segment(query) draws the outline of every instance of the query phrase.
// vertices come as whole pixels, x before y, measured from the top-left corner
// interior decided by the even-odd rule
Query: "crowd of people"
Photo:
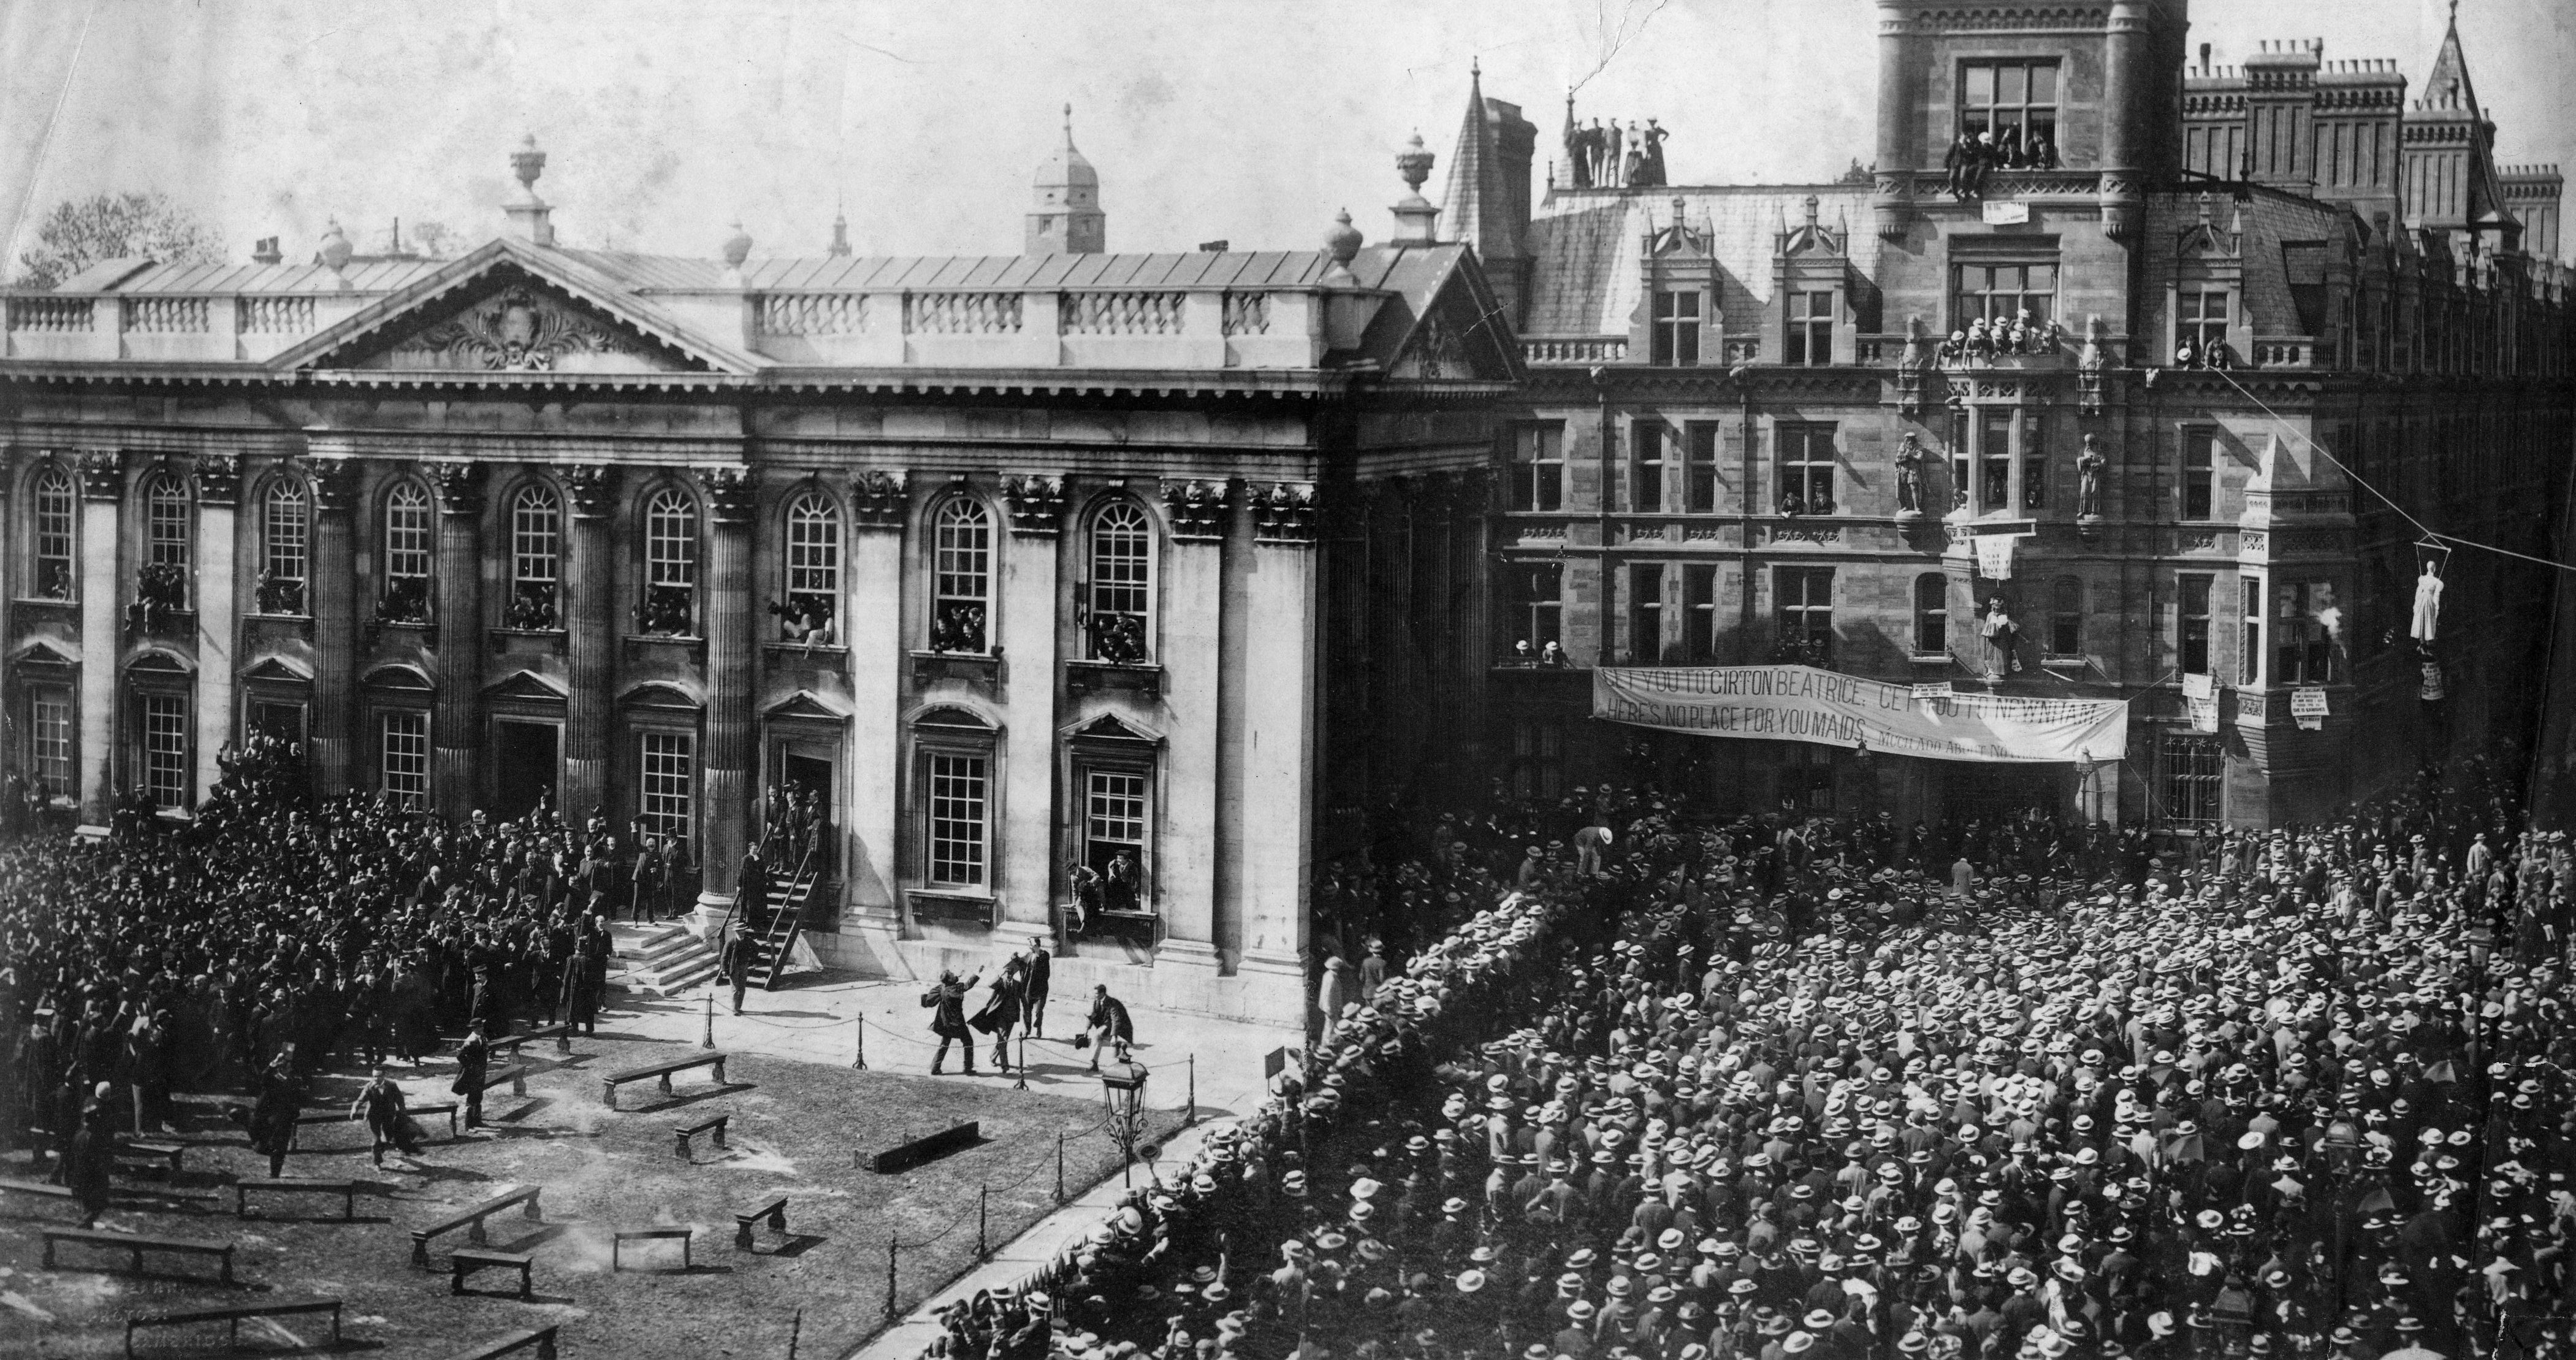
[[[2528,832],[2504,767],[2465,762],[2319,826],[2199,838],[2179,854],[2139,834],[2030,818],[1948,830],[1822,819],[1694,826],[1676,801],[1620,791],[1448,822],[1420,860],[1330,885],[1340,933],[1394,944],[1402,965],[1362,975],[1275,1099],[1157,1178],[1026,1289],[987,1294],[949,1312],[946,1358],[1363,1356],[1375,1360],[2090,1360],[2094,1357],[2561,1355],[2576,1205],[2564,917],[2576,880],[2564,835]],[[1441,928],[1416,940],[1394,927],[1428,906]]]
[[[334,1054],[420,1065],[447,1034],[545,1016],[590,1024],[605,993],[612,917],[681,911],[683,855],[633,827],[622,840],[595,817],[577,827],[544,808],[516,821],[446,823],[373,797],[313,801],[300,747],[257,735],[225,756],[218,788],[185,826],[120,814],[104,839],[25,834],[0,847],[0,1011],[12,1029],[0,1095],[0,1138],[33,1137],[39,1157],[74,1147],[84,1132],[153,1132],[165,1126],[174,1092],[253,1090],[253,1139],[281,1151],[293,1125],[259,1117],[298,1110],[313,1073]],[[76,1176],[78,1157],[54,1158],[57,1180]]]

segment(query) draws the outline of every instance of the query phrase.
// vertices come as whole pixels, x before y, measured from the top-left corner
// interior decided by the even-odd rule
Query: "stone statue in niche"
[[[2080,521],[2099,521],[2102,517],[2102,476],[2108,460],[2098,449],[2098,435],[2088,432],[2083,437],[2083,446],[2076,463],[2079,475],[2079,499],[2078,516]]]
[[[1898,473],[1899,514],[1910,516],[1924,514],[1925,490],[1923,466],[1927,457],[1917,433],[1909,431],[1903,437],[1895,462]]]

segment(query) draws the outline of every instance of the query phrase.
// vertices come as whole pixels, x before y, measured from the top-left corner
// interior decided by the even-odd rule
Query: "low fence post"
[[[1056,1202],[1060,1207],[1065,1201],[1065,1152],[1066,1136],[1060,1130],[1057,1137],[1055,1190],[1054,1196]]]
[[[712,1050],[715,1046],[713,1038],[713,1015],[714,993],[711,989],[705,998],[705,1016],[702,1048]]]
[[[1184,1127],[1194,1127],[1196,1120],[1195,1074],[1195,1053],[1188,1054],[1188,1072],[1187,1108],[1185,1114]]]
[[[979,1262],[988,1262],[992,1256],[987,1236],[989,1186],[979,1185],[978,1214],[978,1231],[976,1249],[976,1257]]]
[[[888,1238],[886,1293],[883,1309],[884,1318],[890,1324],[898,1318],[896,1297],[898,1241],[891,1233]]]
[[[864,1047],[865,1023],[863,1014],[856,1020],[856,1049],[853,1066],[855,1070],[866,1070]]]

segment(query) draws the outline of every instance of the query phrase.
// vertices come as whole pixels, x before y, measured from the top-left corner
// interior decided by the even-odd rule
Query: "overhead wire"
[[[2378,499],[2428,538],[2531,562],[2562,571],[2576,572],[2576,565],[2544,558],[2434,530],[2393,498],[2366,480],[2329,450],[2301,433],[2276,411],[2264,403],[2225,369],[2212,369],[2215,373],[2275,422],[2281,429],[2335,466],[2351,481]]]

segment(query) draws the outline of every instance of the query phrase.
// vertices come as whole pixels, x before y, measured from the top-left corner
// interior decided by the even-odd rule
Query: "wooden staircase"
[[[757,914],[745,917],[747,927],[757,932],[761,957],[750,973],[750,981],[765,991],[775,990],[784,965],[799,938],[807,905],[819,886],[820,872],[815,856],[809,853],[785,880],[771,879]]]

